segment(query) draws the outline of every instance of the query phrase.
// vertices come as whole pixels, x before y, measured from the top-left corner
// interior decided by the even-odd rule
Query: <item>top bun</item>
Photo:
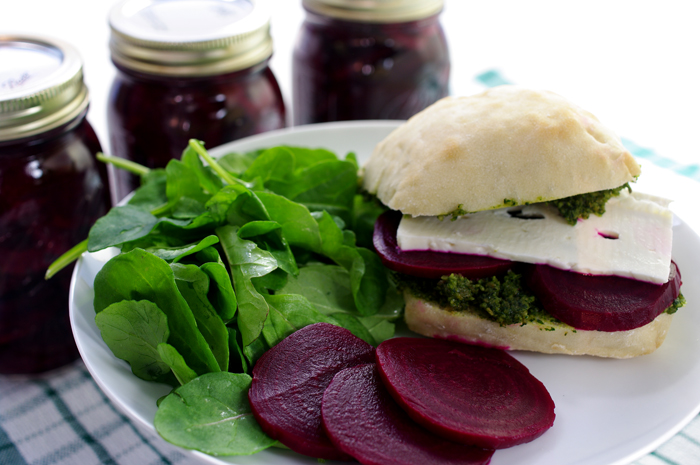
[[[378,197],[388,207],[414,216],[427,215],[432,216],[448,214],[458,209],[470,212],[545,201],[596,191],[615,188],[634,180],[640,173],[640,167],[615,134],[601,124],[595,116],[551,92],[530,90],[514,86],[499,86],[473,96],[444,98],[412,117],[376,146],[364,169],[364,188]]]

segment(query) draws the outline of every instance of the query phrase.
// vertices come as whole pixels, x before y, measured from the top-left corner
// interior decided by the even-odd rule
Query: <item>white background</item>
[[[451,89],[453,95],[471,94],[481,89],[473,77],[487,70],[498,69],[504,77],[516,83],[557,92],[590,111],[620,135],[669,158],[688,164],[700,162],[700,85],[700,2],[693,0],[588,0],[584,2],[556,0],[446,0],[441,20],[448,38],[453,66]],[[92,103],[89,118],[107,151],[106,103],[114,69],[109,58],[107,15],[113,0],[0,0],[0,33],[12,32],[50,35],[72,43],[82,55]],[[291,106],[291,55],[295,39],[304,14],[300,0],[261,0],[269,5],[275,50],[271,65],[279,81],[289,110]]]

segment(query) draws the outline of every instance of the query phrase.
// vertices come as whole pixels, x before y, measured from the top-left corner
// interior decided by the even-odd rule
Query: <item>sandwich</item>
[[[508,349],[621,358],[651,353],[663,343],[675,311],[683,305],[680,270],[672,259],[673,219],[668,200],[632,190],[641,168],[616,135],[591,114],[554,93],[503,85],[473,96],[444,98],[406,121],[377,145],[363,169],[362,186],[388,209],[375,224],[374,246],[387,267],[391,270],[406,299],[405,317],[408,328],[419,334]]]

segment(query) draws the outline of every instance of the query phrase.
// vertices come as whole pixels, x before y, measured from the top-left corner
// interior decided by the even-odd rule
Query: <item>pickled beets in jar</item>
[[[117,69],[110,93],[108,105],[108,125],[112,155],[134,161],[150,168],[164,167],[170,159],[179,158],[191,138],[203,140],[209,148],[247,136],[286,127],[286,111],[279,85],[268,65],[272,52],[272,41],[269,31],[269,15],[258,1],[250,0],[157,0],[146,2],[127,0],[114,6],[109,17],[111,32],[110,48],[112,60]],[[112,199],[116,202],[138,186],[140,181],[137,177],[122,170],[114,170]]]
[[[89,101],[87,89],[83,82],[82,62],[75,49],[67,44],[52,39],[24,36],[3,36],[0,40],[0,137],[0,374],[36,373],[49,370],[73,361],[79,355],[71,332],[68,309],[71,270],[65,269],[49,280],[43,279],[48,267],[59,256],[86,238],[93,223],[110,209],[106,168],[94,158],[101,148],[95,133],[85,118]]]
[[[448,94],[450,63],[446,39],[438,17],[443,5],[443,0],[371,0],[367,1],[345,0],[303,0],[306,16],[298,36],[293,59],[293,104],[295,125],[332,121],[375,119],[406,119]]]

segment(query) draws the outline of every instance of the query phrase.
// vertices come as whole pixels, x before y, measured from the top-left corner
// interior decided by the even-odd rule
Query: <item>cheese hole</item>
[[[516,208],[508,210],[508,214],[513,218],[526,219],[528,220],[533,219],[542,219],[546,218],[540,213],[523,213],[523,208]]]
[[[619,234],[615,232],[607,231],[597,231],[599,236],[604,237],[602,238],[614,240],[619,239]]]

